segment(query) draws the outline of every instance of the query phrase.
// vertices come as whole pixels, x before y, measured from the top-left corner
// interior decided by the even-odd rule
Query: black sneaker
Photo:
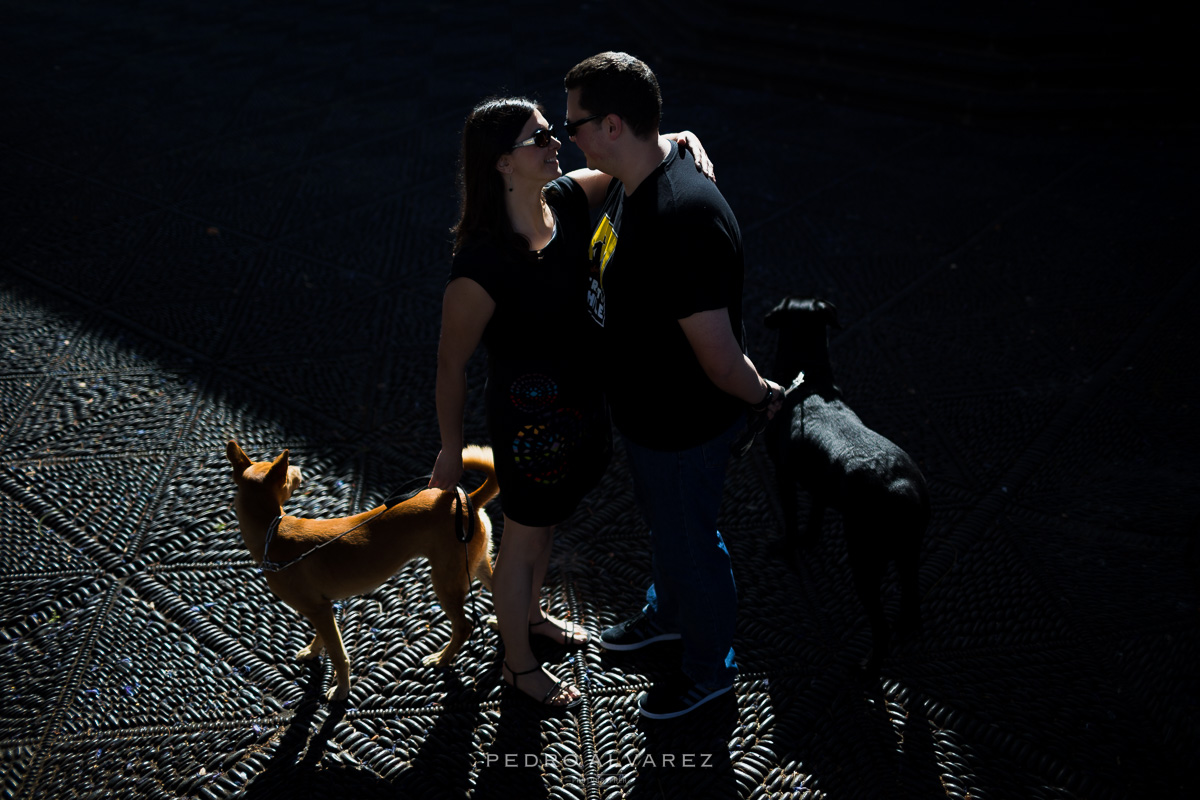
[[[681,716],[697,708],[705,703],[730,691],[732,686],[715,689],[708,689],[700,686],[682,674],[676,677],[654,685],[647,691],[641,694],[638,700],[639,711],[643,716],[654,719],[668,719]]]
[[[607,650],[622,651],[635,650],[656,642],[681,639],[681,635],[677,633],[664,632],[647,617],[644,612],[639,612],[631,618],[607,629],[600,634],[599,645]]]

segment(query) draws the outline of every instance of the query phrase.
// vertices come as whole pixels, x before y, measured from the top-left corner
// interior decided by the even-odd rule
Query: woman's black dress
[[[538,527],[556,524],[569,517],[584,495],[597,484],[611,456],[611,428],[596,363],[598,336],[587,316],[587,249],[591,233],[587,201],[581,186],[565,176],[547,185],[546,198],[556,218],[555,236],[540,253],[521,252],[504,243],[476,242],[464,246],[454,257],[450,278],[467,277],[482,285],[497,305],[482,337],[488,352],[487,417],[504,513],[518,523]]]

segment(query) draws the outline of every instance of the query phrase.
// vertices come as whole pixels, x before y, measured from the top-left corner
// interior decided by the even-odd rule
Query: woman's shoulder
[[[588,199],[582,186],[569,176],[562,176],[547,184],[543,192],[547,202],[558,216],[560,221],[565,223],[570,230],[580,226],[588,227],[590,218]]]
[[[547,198],[563,195],[569,195],[580,190],[579,184],[573,179],[566,175],[563,175],[545,184],[543,191]]]
[[[587,202],[586,195],[582,186],[570,176],[564,175],[546,184],[543,190],[544,195],[549,203],[558,210],[581,204],[586,210]]]
[[[461,242],[453,251],[451,260],[453,264],[467,263],[477,259],[486,254],[488,248],[487,244],[474,237]]]
[[[465,277],[471,278],[491,291],[496,280],[501,277],[511,259],[511,255],[506,248],[499,243],[486,237],[472,237],[463,243],[454,253],[451,262],[450,279]]]
[[[509,247],[490,236],[479,234],[468,237],[457,249],[452,255],[452,264],[456,266],[461,265],[473,265],[483,263],[494,263],[505,258],[509,255]]]

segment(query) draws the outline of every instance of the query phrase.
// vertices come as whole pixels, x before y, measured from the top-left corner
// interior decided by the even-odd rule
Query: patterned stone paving
[[[359,797],[1132,798],[1181,794],[1200,748],[1197,532],[1200,525],[1196,364],[1195,139],[1188,130],[987,130],[829,105],[730,81],[702,85],[664,60],[624,4],[325,3],[280,4],[107,2],[7,3],[0,43],[0,254],[0,792],[6,797]],[[817,293],[837,303],[844,328],[831,340],[836,372],[859,415],[917,456],[931,485],[935,515],[922,552],[924,635],[889,658],[880,681],[864,686],[849,671],[869,642],[852,590],[837,515],[830,515],[818,550],[793,572],[770,555],[781,522],[769,463],[760,447],[732,465],[722,514],[742,596],[736,645],[743,671],[733,698],[673,723],[639,719],[635,695],[671,667],[672,651],[615,658],[596,649],[542,654],[585,689],[582,710],[546,719],[502,690],[495,633],[480,625],[451,671],[421,664],[449,635],[422,561],[408,565],[378,592],[342,603],[339,618],[353,662],[348,703],[319,703],[331,677],[326,663],[293,663],[307,624],[272,598],[240,543],[222,447],[233,436],[260,459],[289,446],[307,481],[288,511],[317,517],[365,509],[431,466],[437,447],[433,378],[459,125],[471,103],[501,87],[541,97],[552,120],[562,116],[561,74],[581,57],[606,48],[630,49],[657,67],[667,100],[665,127],[699,131],[743,227],[749,263],[745,304],[752,355],[767,368],[775,342],[757,321],[782,293]],[[596,632],[637,607],[648,576],[647,545],[620,452],[605,479],[559,534],[545,596],[548,606]],[[484,441],[481,360],[476,360],[467,432]],[[474,613],[490,612],[489,595],[476,593]]]

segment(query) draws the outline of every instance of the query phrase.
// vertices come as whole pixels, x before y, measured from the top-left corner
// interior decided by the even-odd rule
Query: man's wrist
[[[768,383],[766,393],[764,396],[758,403],[750,404],[751,409],[756,412],[761,412],[767,409],[775,398],[775,389]]]

